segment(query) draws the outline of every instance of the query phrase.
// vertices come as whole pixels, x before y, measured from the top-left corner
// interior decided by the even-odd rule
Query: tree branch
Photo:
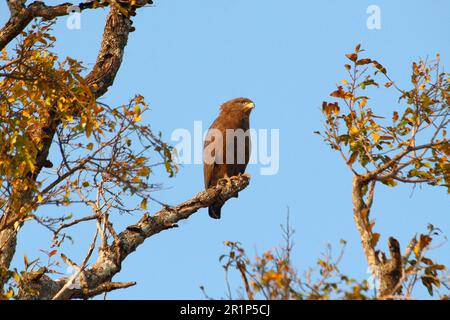
[[[400,281],[402,277],[403,271],[402,257],[400,251],[400,246],[398,240],[392,237],[390,237],[388,241],[389,248],[391,259],[387,260],[388,261],[382,263],[380,267],[380,286],[379,297],[384,299],[393,295],[401,293],[401,285]]]
[[[383,173],[383,172],[396,164],[398,164],[400,160],[408,154],[412,152],[427,149],[429,149],[448,143],[449,139],[446,139],[438,142],[435,142],[413,147],[409,146],[395,156],[383,165],[376,169],[370,172],[361,175],[361,180],[368,181],[374,179],[379,180],[383,180],[396,175],[401,168],[401,167],[394,169],[387,175],[382,177],[378,177],[379,174]]]
[[[370,209],[373,199],[373,195],[374,185],[371,186],[369,197],[369,201],[364,201],[363,187],[368,184],[359,177],[361,176],[354,175],[352,189],[353,207],[354,219],[359,232],[364,253],[372,272],[377,272],[378,262],[377,255],[373,244],[374,240],[373,233],[370,226],[369,219]]]
[[[380,290],[378,294],[378,298],[384,298],[401,292],[401,286],[400,281],[402,277],[403,265],[399,242],[394,238],[390,236],[388,242],[391,259],[386,259],[385,253],[380,251],[376,251],[376,246],[379,235],[375,235],[373,231],[373,225],[370,221],[369,217],[374,195],[375,180],[368,181],[362,180],[360,176],[355,175],[353,179],[353,203],[354,219],[360,235],[361,242],[365,256],[372,273],[380,279]],[[364,189],[370,183],[366,200],[364,200]]]
[[[78,269],[77,271],[66,283],[52,299],[53,300],[58,300],[73,283],[78,277],[80,277],[86,266],[92,254],[95,247],[96,241],[98,234],[98,229],[95,233],[94,237],[86,255],[82,263]]]
[[[108,247],[100,248],[97,261],[89,268],[83,272],[83,283],[84,287],[80,288],[65,289],[61,296],[58,297],[61,299],[71,299],[75,298],[86,299],[94,296],[121,287],[111,282],[114,275],[120,272],[122,262],[144,242],[148,238],[157,234],[162,231],[177,227],[177,222],[188,218],[200,209],[207,207],[219,200],[226,201],[233,197],[249,185],[250,177],[246,174],[238,176],[231,177],[231,185],[221,182],[216,186],[200,192],[191,199],[173,207],[165,207],[152,216],[145,214],[136,224],[129,226],[116,237]],[[54,280],[45,275],[38,279],[29,283],[30,287],[38,291],[38,295],[32,296],[24,294],[23,299],[50,299],[64,287],[70,278],[65,278]],[[131,285],[133,283],[127,283],[124,287]]]
[[[40,17],[49,20],[62,16],[68,15],[71,11],[70,10],[74,5],[71,3],[65,3],[54,6],[48,6],[43,2],[39,1],[35,1],[26,7],[22,4],[22,1],[13,0],[9,0],[8,3],[11,13],[11,17],[0,31],[0,49],[2,49],[22,32],[34,18]],[[90,9],[94,8],[94,1],[90,1],[85,3],[80,3],[77,7],[81,10]]]

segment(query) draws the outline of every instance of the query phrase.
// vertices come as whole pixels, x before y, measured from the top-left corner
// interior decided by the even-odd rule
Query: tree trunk
[[[375,234],[372,230],[374,225],[369,218],[374,194],[375,180],[369,180],[364,176],[354,175],[352,188],[353,206],[354,220],[360,235],[362,247],[371,271],[380,281],[380,287],[378,293],[377,298],[384,299],[389,297],[397,293],[401,292],[401,281],[403,269],[399,242],[393,237],[389,237],[389,247],[391,259],[386,259],[384,253],[375,249],[378,241],[379,234]]]

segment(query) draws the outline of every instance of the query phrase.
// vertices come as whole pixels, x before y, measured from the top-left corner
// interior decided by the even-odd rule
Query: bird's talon
[[[219,180],[220,185],[227,188],[231,188],[233,185],[232,181],[230,177],[227,176]]]

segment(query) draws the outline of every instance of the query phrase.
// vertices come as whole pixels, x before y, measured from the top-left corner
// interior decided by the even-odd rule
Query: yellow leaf
[[[357,127],[356,126],[352,126],[350,129],[350,133],[353,134],[357,134],[359,131]]]
[[[359,153],[360,152],[356,151],[352,153],[347,163],[351,166],[357,158],[359,154]]]
[[[139,183],[140,182],[140,178],[137,176],[133,178],[132,181],[134,183]]]
[[[362,98],[360,102],[359,103],[360,107],[362,108],[366,105],[367,99],[368,98]]]
[[[141,209],[146,210],[147,208],[147,198],[144,198],[141,202],[140,207]]]
[[[141,121],[141,115],[136,115],[133,120],[133,122],[137,123],[137,122]]]
[[[139,176],[148,176],[150,173],[150,168],[148,167],[144,167],[140,169],[138,173]]]
[[[93,143],[89,143],[86,147],[88,150],[92,150],[93,148]]]
[[[141,103],[144,98],[142,95],[136,95],[135,98],[135,103],[139,104],[140,103]]]
[[[144,163],[147,159],[146,157],[139,157],[135,160],[135,164],[138,165],[140,165]]]
[[[12,288],[6,293],[5,298],[8,299],[9,299],[13,296],[14,292]]]
[[[379,141],[381,137],[378,133],[374,132],[372,133],[372,137],[375,143],[379,143],[377,142]]]
[[[85,129],[86,137],[89,138],[92,132],[92,124],[88,123],[87,125],[86,123]]]
[[[16,272],[15,271],[13,277],[16,282],[19,282],[21,279],[20,275]]]

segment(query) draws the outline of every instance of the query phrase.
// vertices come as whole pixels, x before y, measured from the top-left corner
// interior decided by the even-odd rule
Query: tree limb
[[[387,297],[401,292],[401,286],[400,281],[402,277],[403,265],[399,242],[391,236],[388,241],[390,255],[390,259],[386,259],[385,253],[376,250],[379,235],[375,235],[372,229],[373,225],[370,221],[369,217],[374,194],[375,180],[371,180],[367,196],[365,200],[363,190],[370,182],[362,180],[360,176],[355,175],[353,179],[353,204],[354,218],[360,237],[364,253],[371,271],[374,275],[380,279],[380,290],[377,297],[385,299]]]
[[[134,225],[132,225],[123,230],[109,246],[100,249],[97,260],[91,267],[86,269],[83,273],[83,282],[84,286],[81,288],[68,288],[64,290],[63,294],[58,297],[60,299],[86,299],[107,291],[132,285],[135,283],[128,283],[122,286],[115,284],[111,281],[114,275],[120,272],[122,262],[146,240],[162,231],[177,227],[177,222],[188,218],[200,209],[205,208],[219,200],[226,201],[233,197],[249,185],[250,177],[246,174],[238,176],[231,177],[231,184],[220,183],[216,186],[200,192],[191,199],[173,207],[165,207],[151,217],[147,213]],[[55,280],[43,274],[39,279],[29,282],[29,286],[39,292],[38,295],[32,296],[25,294],[20,298],[24,299],[50,299],[56,295],[66,284],[71,279],[67,277]]]
[[[68,15],[71,11],[70,10],[74,5],[71,3],[65,3],[54,6],[48,6],[43,2],[39,1],[35,1],[26,7],[22,3],[22,1],[13,0],[9,0],[8,3],[11,13],[11,17],[0,31],[0,49],[2,49],[22,32],[34,18],[40,17],[49,20],[62,16]],[[85,3],[81,3],[77,6],[80,10],[90,9],[94,8],[94,1],[90,1]]]
[[[373,233],[369,222],[370,206],[373,200],[373,195],[374,185],[372,185],[367,203],[364,200],[363,189],[367,182],[363,181],[360,176],[354,175],[352,189],[353,207],[354,219],[359,232],[364,253],[372,272],[376,272],[378,265],[378,261],[376,252],[373,244],[374,240]]]
[[[380,286],[379,297],[383,299],[387,297],[401,293],[401,286],[400,281],[402,277],[403,273],[403,268],[402,257],[400,251],[400,246],[398,240],[392,237],[390,237],[388,241],[389,248],[391,259],[388,260],[380,265]]]

